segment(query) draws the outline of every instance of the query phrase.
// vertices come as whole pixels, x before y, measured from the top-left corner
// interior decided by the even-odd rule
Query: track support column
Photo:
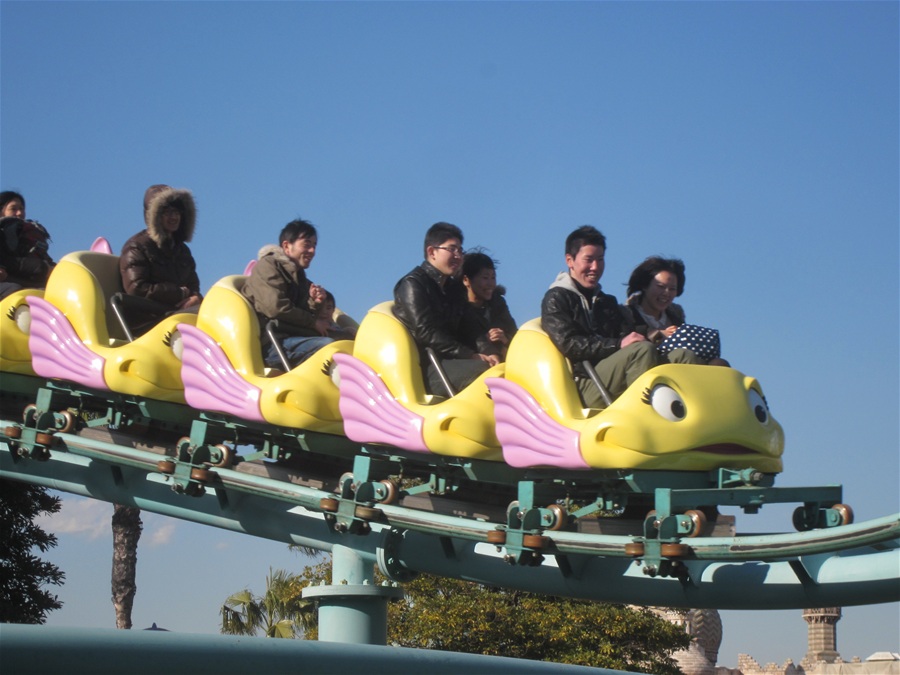
[[[385,645],[387,641],[387,605],[390,600],[403,598],[403,590],[395,584],[379,586],[373,584],[374,564],[368,563],[353,549],[340,545],[335,545],[332,550],[332,585],[306,587],[301,597],[319,600],[319,641]]]

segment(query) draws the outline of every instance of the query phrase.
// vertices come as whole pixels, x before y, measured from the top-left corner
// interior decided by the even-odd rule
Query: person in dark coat
[[[119,265],[123,288],[127,295],[140,297],[149,302],[134,305],[125,312],[135,324],[134,333],[144,332],[167,314],[176,311],[196,312],[202,299],[195,261],[187,244],[193,237],[196,220],[196,207],[190,191],[158,184],[147,188],[144,198],[144,218],[147,228],[129,238],[123,247],[119,260]]]
[[[458,392],[470,384],[489,367],[500,362],[497,356],[478,352],[464,343],[461,325],[467,310],[465,288],[457,278],[463,259],[463,234],[456,225],[440,222],[431,226],[426,234],[424,245],[425,260],[398,281],[394,289],[394,314],[409,330],[418,347],[427,391],[434,394],[446,394],[439,373],[427,357],[426,350],[430,348],[434,351],[454,389]]]
[[[504,297],[505,289],[497,285],[496,276],[496,261],[481,250],[476,250],[466,252],[462,269],[462,280],[467,292],[468,312],[463,322],[462,329],[465,343],[477,352],[496,355],[504,362],[509,343],[517,330],[517,325],[511,314]]]
[[[12,191],[3,191],[0,195],[0,299],[4,298],[16,291],[25,288],[43,289],[55,264],[48,252],[50,240],[50,236],[46,229],[38,222],[26,219],[25,210],[25,199],[20,193]]]

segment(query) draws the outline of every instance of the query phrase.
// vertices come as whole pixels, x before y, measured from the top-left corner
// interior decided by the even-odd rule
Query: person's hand
[[[485,362],[490,366],[498,365],[499,361],[499,357],[495,355],[479,354],[474,354],[473,358],[479,359]]]
[[[505,345],[509,345],[509,340],[502,329],[498,328],[493,328],[488,331],[488,338],[490,342],[499,343]]]
[[[660,331],[666,337],[670,337],[677,331],[678,327],[673,325],[666,328]]]
[[[632,332],[621,339],[620,348],[624,348],[630,345],[637,342],[646,341],[646,337],[636,332]]]
[[[320,304],[324,302],[326,298],[326,293],[324,288],[320,286],[315,284],[311,284],[309,291],[311,301],[316,304]]]
[[[0,282],[6,281],[8,274],[5,268],[0,267]]]
[[[315,322],[315,328],[319,335],[324,336],[328,336],[328,331],[331,326],[331,321],[327,318],[317,318]]]
[[[199,305],[202,301],[202,297],[198,295],[191,295],[176,306],[179,309],[187,309],[191,307]]]

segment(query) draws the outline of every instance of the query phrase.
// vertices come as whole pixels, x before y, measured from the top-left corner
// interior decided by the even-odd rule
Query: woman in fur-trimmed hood
[[[147,189],[144,198],[144,214],[146,229],[131,237],[124,245],[119,262],[123,286],[127,294],[143,297],[161,304],[169,310],[189,310],[197,307],[202,299],[195,261],[186,243],[192,240],[196,219],[196,207],[190,191],[163,185],[154,185]]]

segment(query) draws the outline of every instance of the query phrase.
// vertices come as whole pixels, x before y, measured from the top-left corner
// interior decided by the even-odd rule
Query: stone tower
[[[715,675],[718,652],[722,637],[721,619],[717,610],[658,608],[650,608],[659,616],[683,628],[693,638],[691,643],[687,649],[677,652],[673,656],[679,667],[685,675]]]
[[[717,609],[692,609],[691,614],[691,632],[705,652],[706,657],[714,667],[717,663],[719,649],[722,641],[723,633],[722,619]]]
[[[804,661],[811,664],[821,661],[833,664],[840,656],[836,648],[836,624],[842,616],[841,607],[830,607],[828,608],[803,609],[803,617],[808,625],[808,649]]]

